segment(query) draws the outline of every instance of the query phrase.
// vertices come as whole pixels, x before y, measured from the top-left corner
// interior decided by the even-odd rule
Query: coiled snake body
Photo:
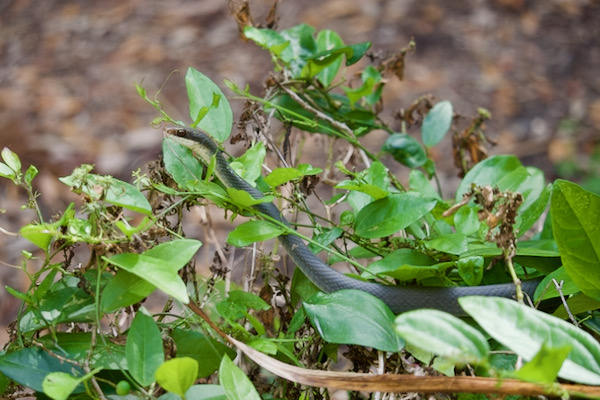
[[[280,242],[290,257],[306,276],[321,290],[328,293],[344,289],[355,289],[370,293],[385,302],[394,313],[399,313],[420,308],[432,308],[460,316],[466,315],[456,300],[461,297],[474,295],[493,296],[512,298],[515,294],[515,287],[512,283],[465,287],[388,286],[376,283],[362,281],[348,277],[334,270],[311,252],[300,238],[292,234],[279,236]],[[166,132],[177,142],[189,148],[208,166],[212,158],[216,158],[215,174],[224,185],[248,192],[253,197],[257,199],[263,197],[263,193],[250,185],[233,171],[223,156],[221,151],[211,138],[199,130],[184,128],[167,128]],[[288,221],[283,217],[275,205],[271,203],[262,203],[254,206],[259,212],[288,225]],[[523,292],[532,297],[540,280],[527,280],[522,283]]]

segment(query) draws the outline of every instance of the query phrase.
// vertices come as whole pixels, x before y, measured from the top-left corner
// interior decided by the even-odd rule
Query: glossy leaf
[[[344,231],[340,228],[336,226],[336,227],[324,229],[322,232],[314,236],[312,239],[321,245],[326,247],[330,245],[342,235]],[[323,248],[312,243],[311,242],[308,246],[311,251],[315,254],[317,254],[324,249]]]
[[[299,164],[297,168],[293,168],[289,167],[285,168],[277,168],[265,177],[265,181],[268,185],[272,187],[276,187],[283,184],[293,180],[296,180],[305,176],[310,176],[320,174],[323,170],[320,168],[315,168],[308,164]]]
[[[587,191],[575,184],[567,181],[559,180],[554,183],[551,206],[552,220],[552,227],[560,253],[564,268],[571,278],[584,294],[600,301],[600,229],[598,229],[598,221],[600,221],[600,196]]]
[[[342,290],[328,294],[318,293],[303,303],[305,311],[313,326],[328,343],[353,344],[371,347],[384,351],[397,352],[403,347],[403,343],[395,333],[393,327],[394,315],[381,300],[365,292],[356,290]]]
[[[30,388],[38,392],[43,392],[43,388],[42,383],[47,374],[53,372],[76,373],[83,375],[83,371],[74,365],[62,362],[57,358],[37,347],[26,348],[0,356],[0,372],[19,384]]]
[[[380,260],[375,261],[368,266],[368,271],[362,274],[365,278],[374,275],[381,275],[390,276],[401,281],[406,281],[415,279],[419,280],[438,275],[440,273],[438,269],[435,265],[436,261],[432,258],[420,252],[410,249],[399,249],[388,254]]]
[[[198,363],[195,359],[187,357],[177,357],[166,361],[157,369],[155,374],[156,382],[166,390],[184,397],[195,381],[198,375]]]
[[[45,377],[42,383],[43,390],[46,395],[54,400],[66,400],[73,392],[82,381],[82,379],[74,377],[70,374],[63,372],[52,372]]]
[[[154,285],[134,274],[130,273],[121,268],[109,282],[102,293],[101,304],[101,308],[104,313],[109,313],[136,303],[142,300],[151,294],[156,288]]]
[[[30,224],[23,226],[20,230],[20,235],[42,249],[46,250],[52,239],[57,232],[57,224]]]
[[[259,46],[269,51],[287,64],[293,57],[293,53],[290,47],[290,41],[287,40],[281,35],[275,31],[270,29],[260,29],[249,26],[244,28],[244,36],[253,41]]]
[[[573,281],[567,273],[563,266],[548,274],[537,287],[534,296],[534,301],[558,297],[562,294],[567,297],[573,294],[580,292],[579,288]],[[556,281],[561,287],[560,294],[557,290],[556,286],[553,281]]]
[[[209,384],[198,384],[193,386],[186,392],[186,400],[227,400],[227,397],[225,391],[221,385]],[[162,400],[162,396],[158,399]]]
[[[284,233],[284,229],[267,221],[258,220],[254,221],[249,221],[237,226],[233,231],[228,234],[227,243],[228,243],[237,247],[241,247],[246,246],[255,242],[268,240],[279,236]]]
[[[188,357],[192,358],[198,362],[198,374],[197,378],[205,378],[209,376],[217,370],[224,355],[231,357],[237,356],[234,350],[200,332],[189,330],[176,329],[171,336],[175,343],[177,350],[177,357]]]
[[[396,332],[408,343],[416,347],[433,353],[461,364],[469,363],[474,364],[484,363],[487,359],[490,350],[486,339],[479,331],[460,319],[444,312],[424,309],[406,312],[396,317],[394,327]]]
[[[550,384],[556,380],[559,371],[564,361],[571,350],[571,346],[566,346],[555,348],[550,348],[544,344],[543,345],[539,352],[535,355],[533,359],[524,365],[516,372],[516,376],[521,379],[531,381]]]
[[[266,148],[262,142],[257,142],[242,155],[230,163],[231,168],[238,173],[238,175],[248,182],[253,185],[256,180],[261,176],[262,166],[263,161],[266,155]]]
[[[420,193],[424,196],[441,200],[441,197],[437,190],[433,187],[429,179],[425,175],[422,171],[415,169],[411,169],[409,176],[409,184],[410,190]]]
[[[424,165],[427,161],[427,156],[422,146],[412,137],[405,133],[394,133],[387,138],[382,148],[383,151],[392,155],[394,159],[402,164],[411,168],[416,168]]]
[[[423,142],[426,147],[432,147],[439,143],[447,133],[450,128],[453,116],[453,109],[452,104],[448,101],[443,101],[438,103],[428,112],[423,121],[421,129],[421,133]]]
[[[197,121],[200,113],[205,113],[201,120],[197,123],[197,127],[205,131],[218,141],[223,142],[230,136],[233,118],[233,114],[229,103],[221,90],[210,78],[193,68],[189,68],[186,74],[185,80],[190,106],[190,117],[195,122]],[[216,95],[218,101],[214,100]]]
[[[31,165],[27,168],[24,178],[24,180],[26,184],[31,184],[34,178],[38,175],[39,171],[35,166]]]
[[[187,239],[163,243],[141,254],[127,253],[118,254],[105,259],[110,263],[142,279],[183,303],[187,303],[189,299],[185,284],[177,273],[193,256],[201,245],[199,241]],[[134,296],[125,295],[119,300],[108,300],[102,305],[108,309],[121,302],[126,302],[148,291],[150,287],[141,284],[137,289]],[[124,276],[124,280],[131,281],[131,277]],[[120,285],[124,282],[118,281],[112,285]],[[118,291],[120,286],[110,289],[114,291]]]
[[[356,178],[351,181],[343,181],[339,183],[345,185],[347,184],[352,185],[348,194],[348,201],[355,213],[357,213],[374,200],[384,197],[384,192],[388,193],[390,182],[387,169],[383,163],[375,161],[365,170],[358,174]]]
[[[262,400],[252,383],[243,371],[236,366],[227,356],[224,356],[221,362],[219,370],[219,377],[220,383],[224,390],[229,400]]]
[[[378,95],[374,98],[368,97],[374,94],[379,86],[382,79],[381,73],[375,68],[369,65],[363,72],[361,76],[363,83],[360,87],[354,88],[349,88],[345,87],[343,88],[351,104],[355,103],[361,99],[366,98],[368,104],[375,104],[379,99]]]
[[[190,149],[182,145],[169,137],[166,137],[162,143],[163,160],[166,170],[180,188],[187,189],[191,187],[189,183],[201,179],[202,175],[203,167],[199,160],[195,157]]]
[[[324,87],[329,87],[338,73],[342,63],[341,54],[338,55],[332,54],[328,64],[318,72],[317,77]],[[317,48],[319,52],[329,51],[343,46],[343,42],[339,35],[334,30],[324,30],[319,32],[316,39],[317,43]]]
[[[243,209],[249,208],[257,204],[266,203],[270,203],[274,200],[274,196],[269,195],[258,198],[255,198],[246,191],[241,189],[237,189],[232,187],[227,187],[226,192],[232,202],[239,207]]]
[[[509,299],[479,296],[459,298],[459,305],[494,339],[527,360],[532,360],[544,344],[551,348],[558,348],[568,346],[573,347],[557,375],[561,378],[584,384],[600,385],[600,346],[593,336],[565,321],[523,305]]]
[[[456,255],[460,255],[468,250],[468,243],[467,238],[464,234],[460,233],[448,233],[450,234],[440,235],[432,238],[424,243],[426,248],[443,252],[450,254]]]
[[[4,147],[0,153],[4,161],[9,168],[16,174],[20,174],[22,165],[20,159],[16,153],[15,153],[7,147]]]
[[[93,297],[87,292],[79,287],[81,280],[72,276],[68,276],[52,284],[35,308],[29,308],[25,314],[19,319],[19,329],[23,332],[29,332],[41,329],[50,326],[55,326],[61,323],[72,322],[91,322],[95,317],[95,302]]]
[[[356,234],[365,238],[377,238],[391,235],[407,227],[417,221],[436,206],[437,201],[432,199],[424,198],[418,194],[413,192],[407,192],[398,194],[392,194],[384,198],[375,201],[367,205],[360,211],[356,217],[354,226]]]
[[[92,333],[88,332],[58,332],[54,335],[48,334],[39,339],[40,343],[44,344],[48,349],[54,352],[60,352],[65,355],[70,359],[82,363],[89,363],[90,367],[115,370],[120,369],[127,369],[127,365],[124,345],[106,341],[105,343],[100,340],[92,346]]]
[[[154,319],[139,310],[136,315],[127,334],[126,349],[127,364],[131,376],[139,382],[142,386],[147,386],[154,382],[155,373],[159,367],[163,364],[165,356],[161,334]]]
[[[10,179],[14,179],[16,176],[15,172],[9,167],[4,163],[0,162],[0,177],[2,177]]]
[[[482,223],[479,221],[477,208],[466,205],[462,207],[454,214],[453,221],[457,231],[463,234],[468,235],[475,234],[481,229]]]
[[[460,257],[457,262],[457,266],[458,272],[461,278],[470,286],[475,286],[480,285],[483,277],[484,268],[485,264],[485,259],[480,256],[471,256],[467,257]]]

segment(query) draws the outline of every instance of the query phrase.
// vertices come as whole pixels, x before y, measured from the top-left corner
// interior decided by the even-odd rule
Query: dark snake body
[[[300,237],[291,234],[279,236],[279,240],[289,256],[307,277],[321,290],[328,293],[344,289],[357,289],[371,294],[382,300],[395,314],[420,308],[433,308],[459,316],[466,315],[457,302],[459,297],[477,295],[511,298],[515,296],[515,286],[511,283],[467,287],[389,286],[350,278],[336,271],[311,252]],[[263,193],[250,185],[232,170],[221,151],[212,139],[201,131],[181,128],[170,128],[166,130],[177,142],[192,149],[207,165],[214,156],[216,160],[215,173],[224,185],[248,192],[253,197],[257,199],[263,197]],[[253,206],[260,212],[289,226],[288,222],[273,203],[263,203]],[[535,279],[522,282],[523,292],[531,297],[541,280]]]

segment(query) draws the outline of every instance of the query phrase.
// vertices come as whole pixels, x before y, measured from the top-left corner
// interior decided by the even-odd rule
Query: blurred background
[[[128,180],[132,171],[159,156],[162,134],[149,124],[158,113],[138,96],[133,83],[143,83],[151,97],[162,86],[160,100],[172,117],[188,121],[187,100],[183,78],[188,67],[194,67],[220,84],[226,94],[232,94],[221,84],[226,77],[260,95],[271,64],[269,54],[239,39],[238,28],[226,0],[177,0],[159,1],[137,0],[0,0],[0,148],[7,146],[21,157],[25,168],[32,163],[41,171],[35,182],[46,218],[64,208],[74,198],[56,178],[67,175],[81,163],[95,164],[97,172]],[[384,100],[387,116],[407,106],[418,96],[430,93],[437,100],[451,100],[456,112],[470,118],[483,106],[493,114],[486,131],[498,144],[491,154],[513,153],[526,164],[543,168],[549,181],[559,177],[575,180],[600,193],[600,2],[594,1],[560,0],[467,0],[463,1],[409,0],[284,0],[278,3],[279,29],[302,23],[337,31],[347,44],[371,40],[373,53],[390,54],[406,46],[412,37],[416,43],[416,53],[407,56],[404,81],[390,78]],[[35,218],[34,213],[19,210],[25,200],[22,191],[3,178],[0,182],[0,228],[14,232]],[[22,272],[0,265],[0,326],[14,319],[18,303],[3,290],[5,285],[22,288]],[[22,249],[32,250],[26,241],[0,233],[0,262],[19,265]],[[250,0],[255,22],[263,22],[272,5],[272,0]],[[440,166],[448,166],[447,180],[456,175],[447,146],[434,154]],[[232,100],[235,114],[239,116],[242,102]],[[0,331],[0,344],[7,338],[4,329]]]

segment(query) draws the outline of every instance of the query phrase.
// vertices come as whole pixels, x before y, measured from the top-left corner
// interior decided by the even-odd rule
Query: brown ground
[[[44,0],[0,0],[0,147],[8,146],[20,155],[25,165],[34,163],[42,172],[36,181],[47,216],[60,209],[71,200],[55,177],[66,175],[83,162],[96,164],[97,171],[127,179],[131,170],[158,156],[162,135],[148,126],[156,112],[138,97],[133,84],[141,81],[151,94],[162,85],[173,70],[182,71],[167,82],[160,98],[172,116],[186,120],[187,106],[182,76],[190,65],[221,83],[224,77],[236,81],[241,87],[250,82],[253,91],[258,94],[271,62],[268,55],[250,43],[240,42],[236,25],[224,0],[180,0],[160,1],[126,0],[78,1]],[[535,1],[513,0],[447,2],[430,0],[409,1],[377,0],[313,0],[305,1],[284,1],[279,5],[280,26],[286,28],[303,21],[320,29],[335,29],[347,43],[373,41],[373,51],[396,52],[414,36],[418,51],[409,57],[405,81],[391,80],[385,101],[390,114],[424,92],[453,102],[456,112],[471,116],[479,106],[491,110],[493,117],[487,129],[500,144],[494,153],[515,153],[527,164],[541,167],[553,178],[555,163],[569,159],[584,162],[600,141],[600,7],[598,2],[570,0]],[[18,209],[23,199],[12,186],[0,181],[0,208],[8,211],[0,216],[0,228],[15,231],[34,216]],[[4,285],[21,288],[20,272],[0,266],[0,326],[14,318],[16,303],[3,289]],[[0,262],[19,264],[21,248],[32,249],[24,240],[0,234]],[[266,15],[272,1],[250,1],[258,21]],[[439,153],[441,165],[451,156]],[[5,339],[4,332],[0,332],[0,345]]]

